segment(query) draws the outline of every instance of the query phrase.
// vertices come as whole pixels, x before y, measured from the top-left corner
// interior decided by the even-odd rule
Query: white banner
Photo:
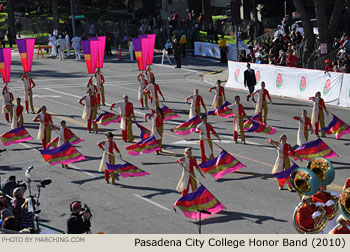
[[[218,44],[202,42],[195,42],[194,55],[198,56],[207,57],[211,57],[219,59],[221,58],[220,53],[220,49],[218,45]],[[231,60],[237,60],[236,44],[226,44],[228,49],[228,59]],[[241,41],[239,43],[239,47],[241,50],[249,48],[248,47],[248,45],[244,47],[244,43],[245,42]]]
[[[326,103],[336,105],[347,107],[350,106],[350,99],[349,94],[350,90],[350,77],[342,73],[338,73],[332,72],[324,73],[324,71],[279,66],[263,64],[255,64],[251,63],[251,68],[255,70],[257,84],[256,89],[260,88],[261,81],[264,81],[270,94],[287,97],[305,100],[309,100],[309,97],[314,96],[317,91],[320,91]],[[244,72],[247,68],[245,63],[229,61],[228,65],[229,75],[228,82],[226,83],[226,87],[245,89],[244,84]],[[343,94],[346,90],[347,94]],[[341,92],[342,94],[342,98],[340,98]]]

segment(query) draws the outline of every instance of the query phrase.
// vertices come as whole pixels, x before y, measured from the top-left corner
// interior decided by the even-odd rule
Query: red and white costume
[[[144,93],[145,92],[149,91],[151,95],[151,106],[154,111],[157,107],[159,107],[159,95],[161,95],[164,99],[164,97],[160,89],[158,84],[154,83],[155,84],[151,83],[144,89]]]
[[[132,129],[132,123],[131,116],[134,116],[134,112],[133,105],[131,102],[124,103],[126,102],[122,101],[120,102],[114,103],[111,105],[111,109],[113,109],[113,107],[118,107],[120,110],[121,120],[120,127],[122,131],[122,135],[123,141],[127,142],[128,141],[132,142],[134,139]]]
[[[200,133],[200,141],[201,157],[201,161],[202,163],[207,161],[207,159],[210,160],[214,158],[213,150],[213,146],[210,134],[211,133],[217,136],[217,134],[212,126],[208,123],[204,124],[205,123],[202,123],[197,126],[196,131],[198,133]]]
[[[300,146],[308,142],[308,131],[312,128],[311,121],[309,117],[304,117],[296,116],[292,118],[299,121],[299,126],[297,136],[297,144]]]
[[[191,104],[189,113],[189,117],[190,119],[197,115],[200,116],[201,111],[201,107],[202,105],[205,110],[205,105],[202,96],[198,95],[193,95],[185,99],[186,103],[189,100],[191,100]]]
[[[21,105],[14,105],[13,110],[13,116],[11,126],[12,129],[18,128],[23,126],[23,115],[24,107]]]

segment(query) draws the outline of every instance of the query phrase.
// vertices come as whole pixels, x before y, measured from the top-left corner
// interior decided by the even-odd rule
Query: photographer
[[[1,184],[1,186],[0,190],[4,193],[11,196],[13,195],[13,191],[17,186],[18,188],[16,181],[16,177],[12,175],[11,177],[10,175],[9,179],[6,179],[4,183]]]
[[[91,214],[90,210],[85,206],[84,210],[82,207],[81,202],[77,201],[74,201],[70,206],[71,214],[70,218],[67,221],[67,233],[72,234],[80,234],[89,233],[91,224],[90,222]]]

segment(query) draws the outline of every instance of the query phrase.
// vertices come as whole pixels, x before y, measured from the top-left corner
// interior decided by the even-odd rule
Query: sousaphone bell
[[[312,170],[306,168],[302,168],[300,167],[293,170],[290,175],[290,181],[293,186],[298,193],[302,195],[305,195],[310,196],[317,192],[319,189],[320,183],[318,177]]]

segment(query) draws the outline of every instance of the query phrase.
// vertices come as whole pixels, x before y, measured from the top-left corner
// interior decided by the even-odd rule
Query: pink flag
[[[149,50],[147,60],[147,65],[151,65],[153,64],[153,60],[154,52],[155,42],[156,34],[149,34],[148,33],[147,38],[150,38]]]
[[[17,39],[16,42],[20,56],[24,72],[30,72],[31,70],[33,58],[34,48],[35,43],[35,39],[33,38],[30,38],[26,39]]]
[[[97,40],[88,40],[90,41],[83,40],[85,41],[81,41],[81,43],[85,59],[88,71],[89,74],[93,74],[95,73],[97,60],[99,47],[99,41]]]
[[[90,37],[89,40],[94,41],[99,41],[98,57],[97,60],[96,67],[99,68],[103,68],[104,58],[105,50],[106,36],[100,36],[98,37]]]
[[[1,48],[0,51],[0,70],[4,83],[9,83],[10,81],[11,60],[11,48]]]
[[[147,38],[141,38],[142,57],[142,68],[145,69],[146,69],[148,60],[146,59],[148,59],[150,47],[151,39]]]

